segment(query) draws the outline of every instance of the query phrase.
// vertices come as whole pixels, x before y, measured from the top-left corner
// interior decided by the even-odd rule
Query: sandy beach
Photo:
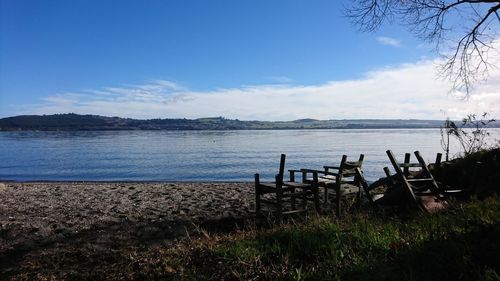
[[[251,216],[254,206],[253,183],[151,183],[129,182],[123,183],[65,182],[41,183],[6,183],[0,183],[0,265],[0,277],[11,277],[21,270],[25,272],[50,272],[42,276],[50,276],[51,267],[77,270],[85,267],[99,270],[102,258],[111,259],[110,264],[122,265],[128,262],[127,256],[155,246],[171,244],[198,225],[215,228],[222,227]],[[57,259],[63,260],[68,265],[57,265]]]

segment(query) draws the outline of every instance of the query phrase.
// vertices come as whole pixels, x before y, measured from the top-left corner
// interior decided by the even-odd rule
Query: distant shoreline
[[[69,113],[67,114],[41,115],[24,115],[4,118],[0,119],[0,131],[123,131],[138,130],[171,131],[230,130],[290,130],[313,129],[321,130],[338,129],[428,129],[439,128],[443,126],[444,120],[393,119],[353,119],[331,120],[302,119],[291,121],[243,121],[236,119],[227,119],[222,117],[191,119],[151,119],[145,120],[126,118],[91,115],[81,115]],[[496,121],[490,124],[490,128],[500,128],[500,122]],[[457,120],[457,124],[462,123]]]
[[[44,129],[1,129],[0,127],[0,132],[71,132],[112,131],[170,131],[183,132],[208,131],[282,131],[305,130],[372,130],[385,129],[389,130],[392,129],[396,130],[401,129],[438,129],[441,127],[372,127],[368,128],[280,128],[258,129],[50,129],[52,130]],[[490,127],[493,128],[500,128],[500,127]]]

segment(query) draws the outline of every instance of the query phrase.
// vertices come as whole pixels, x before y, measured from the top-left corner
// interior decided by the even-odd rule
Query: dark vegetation
[[[337,221],[327,218],[317,218],[301,224],[290,224],[266,231],[246,232],[223,238],[219,241],[215,238],[207,235],[194,242],[190,241],[181,249],[168,254],[145,267],[138,275],[149,279],[160,278],[208,280],[308,280],[499,280],[500,266],[500,220],[499,216],[500,200],[495,196],[484,201],[465,204],[456,204],[454,208],[438,215],[399,217],[382,216],[371,214],[356,214]],[[170,273],[163,270],[168,266]]]
[[[303,119],[292,121],[243,121],[236,119],[227,119],[222,117],[193,119],[154,119],[142,120],[126,118],[97,116],[98,115],[58,114],[53,115],[26,115],[11,117],[0,119],[0,131],[30,130],[51,131],[62,131],[67,130],[71,131],[82,130],[254,130],[277,129],[369,129],[392,128],[438,128],[442,126],[442,121],[438,120],[404,120],[396,119],[392,120],[376,119],[332,120]],[[489,125],[491,127],[500,127],[500,121]]]
[[[485,112],[481,115],[473,114],[469,114],[464,118],[462,120],[462,124],[458,125],[453,121],[448,118],[440,129],[441,135],[441,144],[446,156],[446,161],[449,161],[450,136],[456,140],[462,149],[461,155],[466,156],[476,152],[479,152],[491,146],[493,144],[488,144],[490,133],[488,130],[490,124],[494,124],[497,120],[489,118],[489,113]],[[500,140],[494,140],[498,143]]]
[[[437,168],[434,172],[436,180],[440,182],[444,187],[461,189],[467,191],[468,196],[475,196],[479,198],[486,198],[495,194],[500,195],[500,147],[495,149],[483,150],[468,155],[463,158],[457,158],[448,162]]]

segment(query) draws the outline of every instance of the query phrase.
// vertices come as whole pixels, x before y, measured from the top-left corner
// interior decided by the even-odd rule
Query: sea
[[[271,180],[278,171],[280,154],[286,154],[286,169],[298,169],[302,168],[321,169],[324,165],[339,166],[342,155],[347,155],[349,160],[357,160],[360,154],[364,154],[363,172],[368,180],[374,180],[384,175],[383,166],[392,167],[385,151],[390,150],[402,161],[405,153],[419,151],[427,161],[434,162],[437,153],[443,153],[440,129],[330,129],[328,130],[262,130],[186,131],[65,131],[61,132],[31,131],[0,132],[0,180],[7,181],[184,181],[192,182],[201,181],[246,182],[253,181],[255,173],[260,173],[263,179]],[[450,156],[457,156],[460,152],[459,146],[452,138]],[[500,137],[500,129],[490,129],[492,140]]]

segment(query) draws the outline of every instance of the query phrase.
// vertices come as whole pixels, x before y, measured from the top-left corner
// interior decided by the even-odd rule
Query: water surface
[[[313,130],[225,131],[87,131],[65,132],[0,132],[0,179],[24,181],[39,180],[116,181],[253,181],[253,173],[260,172],[265,179],[271,179],[277,172],[280,153],[287,153],[287,168],[320,168],[324,165],[338,165],[343,153],[355,160],[361,152],[365,154],[364,170],[368,179],[373,180],[383,175],[383,166],[391,166],[385,152],[388,148],[401,158],[404,153],[419,150],[426,160],[434,160],[437,152],[442,152],[439,129],[395,129],[359,130],[349,129],[347,130]],[[453,146],[452,153],[459,151]]]

